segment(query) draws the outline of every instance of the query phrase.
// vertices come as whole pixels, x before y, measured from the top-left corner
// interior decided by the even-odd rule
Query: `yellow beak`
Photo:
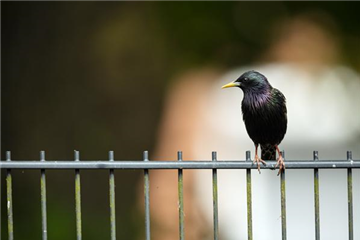
[[[222,86],[222,89],[226,88],[235,87],[239,87],[240,85],[240,83],[238,82],[232,82],[230,83],[229,83],[225,85]]]

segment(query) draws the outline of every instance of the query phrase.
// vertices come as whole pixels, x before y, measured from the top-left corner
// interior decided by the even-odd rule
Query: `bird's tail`
[[[276,147],[273,145],[267,144],[265,145],[260,145],[261,149],[261,159],[264,160],[275,160],[276,158]]]

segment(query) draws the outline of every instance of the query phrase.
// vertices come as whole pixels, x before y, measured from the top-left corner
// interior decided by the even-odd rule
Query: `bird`
[[[244,95],[241,103],[241,107],[243,118],[248,135],[254,143],[255,147],[255,157],[253,163],[257,163],[257,168],[260,174],[260,162],[266,166],[265,160],[276,160],[276,151],[278,154],[277,163],[275,167],[279,166],[278,175],[285,170],[285,166],[284,159],[278,147],[286,134],[287,126],[287,116],[286,99],[282,92],[277,89],[272,87],[267,78],[262,74],[256,71],[252,70],[244,73],[234,81],[222,86],[222,88],[238,87],[243,91]],[[259,144],[261,149],[261,159],[258,154],[258,148]]]

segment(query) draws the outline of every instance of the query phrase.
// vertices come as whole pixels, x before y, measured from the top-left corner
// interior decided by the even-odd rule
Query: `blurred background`
[[[195,69],[210,68],[222,73],[237,67],[276,59],[277,54],[291,62],[292,52],[286,48],[288,42],[278,41],[277,36],[290,34],[296,45],[296,31],[286,28],[286,23],[298,16],[306,16],[319,24],[329,35],[319,35],[320,41],[330,36],[330,46],[324,46],[326,54],[318,54],[316,61],[344,65],[358,73],[360,69],[360,27],[359,3],[321,2],[159,2],[1,2],[2,54],[1,117],[1,138],[2,160],[6,150],[12,151],[12,159],[38,160],[40,150],[46,150],[46,160],[73,159],[73,150],[79,150],[81,159],[91,160],[106,159],[108,150],[115,150],[115,159],[142,159],[142,150],[156,151],[158,133],[168,90],[182,73]],[[13,171],[13,187],[15,235],[17,239],[41,239],[40,184],[39,171]],[[74,184],[74,173],[67,171],[50,171],[47,175],[48,199],[48,234],[50,239],[71,239],[75,237]],[[82,188],[83,239],[109,239],[108,171],[83,171],[81,176]],[[144,233],[142,211],[138,203],[138,187],[142,181],[142,171],[116,171],[117,239],[141,239]],[[6,238],[6,212],[5,175],[1,174],[1,237]]]

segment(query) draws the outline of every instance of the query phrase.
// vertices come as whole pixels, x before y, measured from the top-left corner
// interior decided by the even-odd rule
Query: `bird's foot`
[[[277,175],[279,176],[283,171],[284,173],[285,167],[285,165],[283,157],[282,157],[280,153],[278,160],[277,158],[277,163],[275,167],[275,169],[278,165],[279,166],[279,170]]]
[[[261,174],[260,167],[260,162],[265,166],[266,166],[266,162],[263,160],[262,160],[256,153],[255,158],[253,162],[254,164],[257,163],[257,168],[260,174]]]

